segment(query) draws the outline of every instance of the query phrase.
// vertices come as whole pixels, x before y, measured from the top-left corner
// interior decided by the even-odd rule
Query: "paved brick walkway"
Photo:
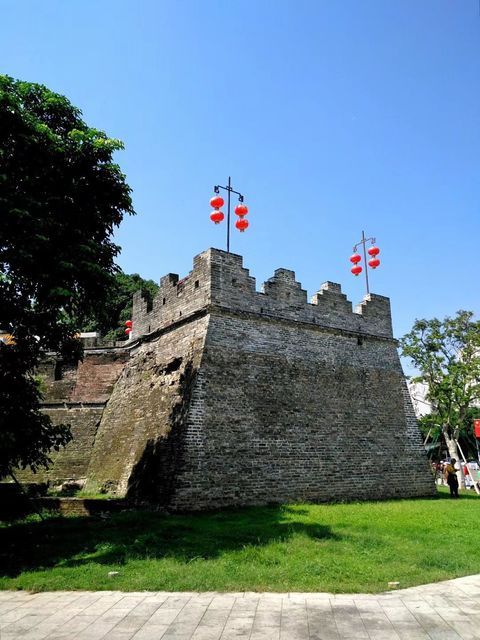
[[[321,593],[235,593],[97,592],[50,592],[29,595],[25,592],[0,592],[0,640],[51,640],[219,640],[330,640],[353,639],[390,640],[462,640],[480,639],[480,575],[396,591],[377,595],[336,595]]]

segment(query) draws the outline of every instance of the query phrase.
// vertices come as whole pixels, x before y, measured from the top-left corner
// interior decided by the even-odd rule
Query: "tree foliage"
[[[126,274],[120,271],[114,277],[112,284],[108,290],[106,299],[102,307],[95,316],[82,326],[84,331],[99,331],[106,340],[120,340],[125,338],[124,322],[132,318],[132,301],[134,293],[140,290],[147,303],[151,303],[159,287],[153,280],[145,280],[138,274]]]
[[[473,319],[474,314],[469,311],[458,311],[455,317],[447,317],[442,321],[435,318],[430,320],[416,320],[412,329],[400,342],[403,355],[410,358],[419,373],[412,381],[426,383],[428,388],[427,399],[432,403],[432,414],[424,418],[424,424],[435,430],[443,432],[452,455],[452,448],[462,432],[467,438],[471,437],[472,425],[472,417],[476,412],[475,405],[480,402],[480,322]]]
[[[48,464],[48,451],[68,442],[69,432],[65,427],[53,427],[48,418],[39,411],[39,391],[31,375],[43,351],[78,352],[78,342],[72,337],[84,321],[95,313],[105,298],[117,270],[114,260],[120,249],[112,240],[112,234],[126,213],[133,213],[130,190],[120,169],[113,159],[113,153],[124,147],[119,140],[108,138],[104,132],[88,127],[81,118],[81,112],[66,99],[41,85],[15,80],[7,76],[0,76],[0,327],[13,335],[15,344],[7,346],[0,342],[0,478],[17,466],[35,468]]]

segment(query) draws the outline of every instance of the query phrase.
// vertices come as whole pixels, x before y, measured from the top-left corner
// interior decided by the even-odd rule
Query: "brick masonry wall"
[[[160,287],[153,301],[152,309],[148,309],[146,301],[141,297],[141,292],[137,292],[133,298],[133,307],[132,318],[133,324],[132,339],[136,338],[170,326],[186,317],[207,307],[211,300],[211,255],[210,250],[195,257],[193,270],[185,277],[180,280],[178,274],[168,274],[160,279]]]
[[[188,322],[168,327],[158,336],[132,350],[131,358],[122,373],[107,404],[96,439],[88,474],[87,488],[95,491],[101,488],[139,499],[147,499],[163,504],[169,503],[182,445],[182,433],[185,423],[185,413],[188,408],[190,395],[201,359],[206,331],[206,316],[204,314]]]
[[[432,495],[435,491],[418,430],[414,427],[404,392],[403,376],[394,341],[376,338],[366,339],[359,345],[356,336],[264,318],[245,317],[225,312],[210,316],[204,355],[192,400],[185,437],[183,460],[171,506],[175,509],[208,508],[232,505],[276,503],[303,500],[310,501],[349,500]]]
[[[144,342],[132,356],[117,385],[103,419],[89,473],[91,481],[130,497],[152,501],[174,510],[194,510],[236,505],[275,503],[303,500],[315,501],[368,499],[433,495],[435,490],[408,399],[395,341],[382,337],[362,337],[345,331],[257,315],[216,309],[210,314],[166,330],[151,341]]]
[[[126,501],[122,500],[77,498],[73,497],[47,497],[29,494],[32,499],[28,499],[25,494],[18,489],[17,484],[0,482],[0,518],[7,520],[21,517],[39,510],[55,511],[62,516],[95,516],[125,510],[131,507]],[[24,486],[28,493],[29,488]]]
[[[45,358],[37,373],[41,377],[43,394],[44,410],[51,417],[53,424],[69,424],[74,438],[66,447],[58,452],[52,452],[51,457],[53,462],[47,472],[41,469],[34,475],[29,471],[18,471],[17,475],[23,482],[48,482],[54,486],[68,480],[86,479],[96,435],[106,402],[111,394],[115,383],[129,357],[129,352],[124,349],[87,349],[84,354],[84,359],[77,366],[52,356]]]
[[[107,403],[114,386],[129,357],[129,353],[121,348],[117,350],[96,351],[92,350],[87,352],[83,361],[79,363],[78,368],[76,384],[71,395],[71,402]]]
[[[116,381],[129,357],[129,351],[124,348],[109,348],[105,349],[85,349],[83,360],[76,364],[65,362],[60,358],[50,355],[46,357],[36,372],[41,381],[41,386],[43,397],[43,403],[47,406],[61,405],[68,403],[105,403],[110,396]]]
[[[95,438],[103,411],[103,406],[97,407],[67,407],[60,405],[56,407],[51,407],[47,410],[54,424],[69,424],[71,428],[73,439],[66,447],[58,452],[51,452],[53,463],[47,471],[40,469],[35,475],[28,471],[18,471],[16,475],[23,482],[48,482],[53,485],[59,484],[64,481],[71,480],[85,479],[86,477]]]

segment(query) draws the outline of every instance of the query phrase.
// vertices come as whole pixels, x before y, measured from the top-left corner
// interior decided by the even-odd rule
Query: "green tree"
[[[114,280],[107,293],[106,299],[101,309],[81,328],[85,331],[98,331],[108,340],[120,340],[125,338],[125,329],[124,322],[132,317],[132,310],[133,294],[140,289],[144,298],[151,304],[159,286],[152,280],[145,280],[138,274],[126,274],[120,271],[114,276]]]
[[[48,350],[79,356],[79,344],[73,337],[85,319],[91,317],[104,300],[117,270],[114,260],[120,248],[112,242],[112,233],[126,214],[134,214],[128,185],[113,157],[114,152],[124,147],[120,141],[108,137],[104,132],[88,127],[81,118],[81,112],[66,99],[41,85],[15,80],[7,76],[0,76],[0,327],[14,336],[14,345],[0,344],[0,477],[7,475],[16,467],[36,469],[48,465],[50,451],[65,444],[70,436],[67,426],[54,427],[46,416],[39,411],[40,392],[32,375],[42,353]]]
[[[457,442],[463,430],[464,437],[471,437],[472,425],[471,417],[475,411],[475,406],[480,400],[480,322],[473,319],[474,313],[467,311],[458,311],[455,317],[447,317],[442,321],[435,318],[430,320],[416,320],[411,331],[400,340],[402,354],[411,359],[419,374],[412,381],[426,383],[428,388],[427,397],[432,406],[432,414],[424,419],[424,424],[443,433],[450,455],[459,460]]]

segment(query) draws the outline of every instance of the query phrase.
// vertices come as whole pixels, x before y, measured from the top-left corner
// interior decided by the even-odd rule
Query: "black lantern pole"
[[[367,295],[370,295],[368,273],[368,268],[376,269],[380,265],[380,261],[377,256],[380,252],[379,248],[375,246],[376,238],[372,237],[366,238],[363,229],[362,232],[362,237],[360,241],[354,245],[353,250],[354,254],[350,257],[350,261],[355,264],[351,271],[356,276],[360,274],[363,268],[359,264],[361,261],[361,256],[357,253],[359,245],[362,245],[363,250],[364,266]],[[367,250],[371,258],[367,263],[367,251],[366,246],[369,241],[373,245]]]
[[[219,194],[221,189],[227,191],[227,253],[231,252],[230,251],[230,230],[231,208],[231,193],[238,195],[239,202],[243,203],[244,199],[243,195],[232,188],[231,183],[231,178],[229,175],[228,180],[228,185],[224,186],[218,185],[214,186],[214,193]]]

